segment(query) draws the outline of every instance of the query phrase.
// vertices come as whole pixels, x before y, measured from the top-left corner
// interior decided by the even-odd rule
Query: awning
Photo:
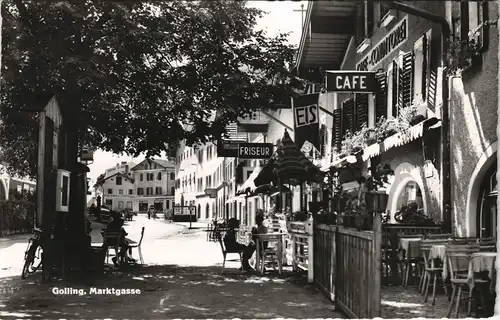
[[[237,190],[236,195],[238,196],[252,191],[256,188],[254,180],[258,175],[262,169],[262,167],[258,166],[253,170],[253,171],[249,177]]]
[[[266,165],[263,166],[262,169],[257,176],[254,181],[255,185],[258,186],[262,185],[269,184],[272,182],[276,182],[277,180],[275,175],[276,163],[276,159],[272,158],[271,158]]]
[[[416,140],[424,135],[424,132],[431,130],[436,129],[441,127],[441,120],[433,117],[419,123],[402,132],[397,133],[385,139],[384,142],[373,144],[362,150],[348,156],[338,159],[331,163],[331,167],[339,168],[349,163],[354,163],[349,161],[354,157],[358,160],[366,161],[369,159],[379,155],[391,149],[407,144]]]
[[[232,203],[236,201],[241,201],[245,199],[243,195],[239,195],[241,196],[235,196],[231,197],[225,201],[225,205],[226,204]]]
[[[364,149],[362,157],[363,161],[365,161],[369,159],[379,155],[393,148],[401,146],[407,144],[416,140],[422,137],[425,131],[435,129],[441,127],[441,120],[434,118],[430,118],[415,125],[411,127],[407,130],[403,132],[398,133],[390,137],[386,138],[382,143],[374,144]]]
[[[280,187],[278,186],[273,185],[269,184],[263,184],[265,185],[261,185],[256,188],[253,193],[256,194],[270,194],[275,193],[280,191]],[[283,185],[281,187],[281,191],[284,192],[291,192],[291,190],[287,187]]]

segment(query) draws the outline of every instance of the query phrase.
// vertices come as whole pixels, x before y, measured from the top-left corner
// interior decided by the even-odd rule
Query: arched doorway
[[[421,189],[416,181],[410,180],[401,188],[399,195],[397,195],[396,210],[399,211],[404,207],[409,207],[407,206],[413,205],[417,207],[417,211],[424,211],[424,205],[422,193]]]
[[[201,219],[201,206],[202,205],[198,204],[197,211],[197,215],[198,219]]]
[[[476,235],[481,238],[496,237],[497,223],[497,181],[496,177],[497,169],[497,164],[494,160],[486,172],[480,186],[479,197],[477,202],[476,223]]]
[[[206,203],[205,214],[205,219],[209,219],[209,215],[210,207],[208,203]]]

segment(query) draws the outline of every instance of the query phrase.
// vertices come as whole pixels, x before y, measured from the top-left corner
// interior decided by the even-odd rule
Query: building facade
[[[146,212],[152,205],[156,211],[163,212],[173,208],[175,196],[175,169],[174,162],[169,160],[155,159],[145,160],[131,168],[129,163],[123,163],[114,168],[106,170],[107,176],[103,179],[102,183],[96,186],[96,195],[100,195],[102,203],[107,205],[113,210],[117,210],[130,209],[135,212]]]
[[[389,164],[394,173],[384,191],[388,196],[387,210],[394,220],[394,214],[410,204],[416,204],[419,211],[453,226],[451,231],[460,236],[473,235],[492,236],[496,233],[496,178],[496,133],[497,117],[487,116],[494,114],[497,106],[498,32],[489,32],[485,21],[498,19],[497,3],[484,1],[405,1],[401,3],[447,19],[452,33],[451,48],[472,40],[479,44],[478,57],[467,60],[471,66],[456,68],[454,62],[459,59],[452,50],[443,53],[443,34],[439,25],[419,16],[388,8],[380,3],[368,1],[348,1],[341,4],[333,2],[309,2],[306,25],[299,50],[298,73],[314,83],[322,83],[324,74],[317,70],[375,71],[379,89],[373,94],[327,93],[327,109],[333,115],[325,115],[331,122],[331,130],[327,131],[334,161],[337,166],[349,154],[358,154],[360,175],[369,175],[378,164]],[[379,128],[384,124],[386,136],[378,137],[376,143],[365,141],[360,153],[345,147],[352,142],[352,133],[363,132],[364,127]],[[443,145],[440,132],[450,129],[450,177],[444,176]],[[448,81],[451,94],[448,105],[450,128],[443,128],[443,81]],[[451,211],[445,214],[443,181],[451,178]],[[448,59],[448,80],[444,77],[445,55]],[[403,130],[394,130],[406,120],[410,124]],[[355,182],[350,187],[358,187]]]

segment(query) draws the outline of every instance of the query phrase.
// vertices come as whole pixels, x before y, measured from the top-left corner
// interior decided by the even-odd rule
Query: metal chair
[[[115,251],[114,257],[117,259],[117,263],[119,263],[119,257],[120,245],[123,239],[124,235],[122,231],[108,231],[104,230],[102,233],[104,242],[103,241],[103,246],[106,251],[106,263],[108,263],[110,254],[109,249],[114,247]]]
[[[215,234],[215,236],[220,246],[222,252],[223,258],[223,260],[221,274],[224,272],[225,265],[226,261],[230,261],[226,259],[228,254],[238,254],[239,256],[239,260],[241,264],[241,266],[240,270],[244,269],[243,268],[243,249],[232,251],[227,250],[224,243],[222,234],[219,229]]]
[[[145,229],[145,227],[142,227],[140,240],[139,241],[138,243],[134,245],[130,245],[130,254],[132,253],[132,249],[135,248],[137,248],[138,251],[141,264],[144,264],[144,262],[142,254],[141,246],[144,235]]]

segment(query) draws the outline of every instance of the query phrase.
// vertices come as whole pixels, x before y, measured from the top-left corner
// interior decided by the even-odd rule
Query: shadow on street
[[[0,279],[0,319],[39,318],[62,318],[67,317],[90,318],[261,318],[334,318],[343,316],[335,311],[333,305],[315,286],[307,284],[307,278],[296,274],[285,273],[281,276],[272,274],[263,276],[255,273],[242,273],[235,269],[228,269],[221,275],[221,267],[182,267],[175,265],[163,266],[140,266],[121,271],[110,271],[106,274],[84,279],[78,278],[62,281],[55,281],[49,284],[40,283],[40,275],[34,275],[32,280],[28,279],[23,281],[18,277]],[[91,287],[99,289],[140,289],[140,294],[117,295],[109,292],[105,294],[91,294]],[[84,293],[58,295],[53,293],[54,288],[78,291],[83,288]]]

